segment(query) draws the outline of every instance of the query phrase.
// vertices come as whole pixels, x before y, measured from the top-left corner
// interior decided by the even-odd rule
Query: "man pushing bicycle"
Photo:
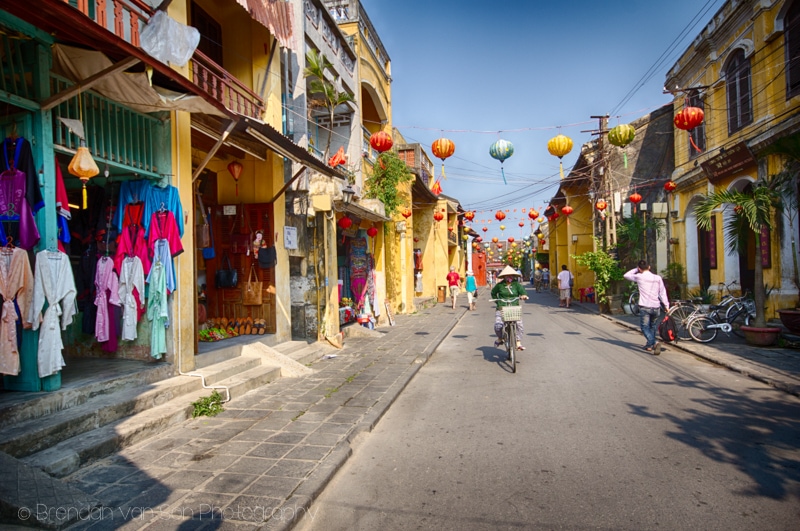
[[[519,273],[509,266],[506,266],[498,275],[499,282],[491,289],[491,298],[495,300],[496,304],[496,311],[494,329],[496,335],[498,339],[494,342],[495,347],[501,347],[504,343],[503,338],[504,322],[500,308],[507,306],[520,306],[519,300],[528,300],[524,286],[518,281]],[[521,343],[521,339],[523,334],[523,323],[521,319],[516,322],[516,350],[525,350]]]

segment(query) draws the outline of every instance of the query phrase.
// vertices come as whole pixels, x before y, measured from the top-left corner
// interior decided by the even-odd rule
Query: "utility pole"
[[[597,147],[597,158],[595,162],[597,170],[592,172],[592,209],[594,213],[594,234],[602,233],[603,248],[606,249],[616,243],[616,223],[615,216],[616,208],[613,196],[611,192],[611,184],[608,178],[608,167],[605,155],[605,145],[604,138],[608,131],[608,115],[595,115],[590,118],[599,120],[599,126],[597,130],[580,131],[590,133],[598,136]],[[595,202],[603,196],[607,197],[608,213],[604,216],[594,208]]]

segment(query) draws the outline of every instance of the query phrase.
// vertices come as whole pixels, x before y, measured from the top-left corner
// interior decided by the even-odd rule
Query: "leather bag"
[[[225,252],[221,265],[223,266],[215,272],[215,285],[217,289],[226,288],[235,288],[238,284],[238,271],[232,267],[229,256]]]
[[[242,296],[243,300],[242,305],[261,305],[263,299],[262,282],[257,280],[253,280],[255,269],[253,265],[251,268],[247,283],[245,285]]]

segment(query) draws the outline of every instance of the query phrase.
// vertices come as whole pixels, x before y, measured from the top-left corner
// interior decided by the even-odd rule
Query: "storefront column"
[[[185,248],[191,251],[182,253],[175,261],[178,288],[172,293],[172,316],[173,322],[170,327],[173,348],[168,350],[168,356],[171,349],[175,359],[170,361],[184,373],[195,369],[195,338],[197,333],[196,320],[197,310],[196,306],[197,294],[194,245],[195,239],[194,203],[191,160],[191,114],[183,112],[174,112],[172,135],[175,140],[172,144],[172,163],[166,162],[165,168],[171,168],[174,176],[172,183],[178,190],[184,214],[184,234],[182,240]]]
[[[326,302],[325,315],[325,326],[320,329],[320,339],[333,338],[340,333],[339,318],[338,275],[336,232],[335,216],[332,210],[323,214],[325,269],[325,298]]]

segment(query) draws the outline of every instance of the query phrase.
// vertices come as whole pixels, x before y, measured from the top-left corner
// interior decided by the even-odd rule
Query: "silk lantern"
[[[488,227],[484,226],[483,228],[482,226],[482,231],[485,232],[489,231],[488,230]]]
[[[520,228],[524,227],[525,223],[522,221],[521,220],[518,224]]]
[[[473,221],[475,214],[473,211],[468,211],[466,212],[465,212],[464,216],[467,221]]]
[[[636,210],[636,205],[643,200],[642,196],[636,192],[635,192],[629,196],[629,199],[632,204],[633,202],[634,208],[633,207],[635,213]]]
[[[510,243],[512,243],[516,240],[512,237],[508,237],[507,241]]]
[[[539,217],[539,213],[537,210],[531,209],[530,211],[529,209],[528,217],[532,220],[534,220]]]
[[[492,240],[493,243],[497,243],[499,241],[497,237],[493,237]]]
[[[574,211],[574,210],[571,206],[567,205],[561,208],[561,212],[564,214],[567,219],[567,223],[569,226],[569,217]]]
[[[503,163],[505,160],[512,156],[514,152],[514,148],[512,143],[503,139],[499,139],[491,145],[489,152],[491,157],[501,162],[501,172],[505,185],[507,182],[504,174]]]
[[[624,167],[627,168],[628,164],[627,154],[624,148],[633,141],[635,134],[635,128],[629,124],[622,124],[616,126],[609,131],[608,136],[609,142],[613,145],[623,148],[623,153]]]
[[[569,137],[560,134],[548,141],[547,147],[550,154],[559,158],[560,176],[562,179],[564,178],[562,158],[572,150],[573,142]]]
[[[346,230],[352,226],[353,222],[353,220],[347,216],[344,216],[338,220],[337,225],[344,230]]]
[[[604,211],[607,207],[607,203],[604,199],[600,199],[595,203],[595,208],[599,211]]]
[[[668,193],[670,193],[676,190],[677,186],[677,184],[673,181],[667,181],[664,185],[664,190]]]
[[[500,227],[499,227],[501,231],[504,231],[505,229],[505,225],[500,225]]]
[[[696,127],[702,124],[704,118],[704,114],[703,110],[697,107],[689,107],[687,106],[676,114],[674,120],[674,124],[677,128],[691,132]],[[692,146],[698,153],[703,151],[696,145],[690,133],[689,139]]]
[[[501,211],[497,211],[495,214],[495,218],[499,221],[502,221],[507,216]]]
[[[444,217],[444,215],[440,212],[436,211],[433,215],[435,221],[437,222],[441,221]]]
[[[88,207],[88,199],[86,185],[90,179],[99,174],[99,169],[91,155],[83,140],[81,140],[81,143],[68,166],[69,173],[79,178],[82,183],[82,190],[83,208],[85,211]]]
[[[228,164],[227,168],[230,173],[235,181],[236,185],[235,192],[236,190],[236,196],[238,196],[238,182],[243,169],[242,164],[235,160]]]
[[[410,209],[406,208],[401,211],[401,215],[406,219],[407,219],[412,215],[412,211]]]
[[[453,155],[455,148],[455,144],[450,140],[446,138],[439,138],[432,143],[431,149],[433,154],[442,161],[441,175],[443,179],[446,179],[444,168],[444,163],[445,159]]]
[[[391,136],[387,133],[383,131],[379,131],[372,134],[369,141],[372,148],[381,153],[387,151],[392,148],[393,142]]]

